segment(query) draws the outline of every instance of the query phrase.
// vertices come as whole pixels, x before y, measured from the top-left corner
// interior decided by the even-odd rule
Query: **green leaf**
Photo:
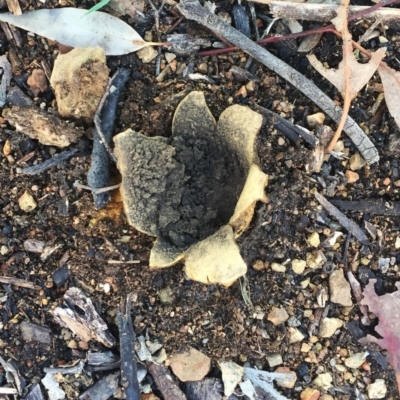
[[[102,0],[102,1],[90,8],[83,16],[85,16],[99,10],[100,9],[105,6],[111,1],[109,0]]]

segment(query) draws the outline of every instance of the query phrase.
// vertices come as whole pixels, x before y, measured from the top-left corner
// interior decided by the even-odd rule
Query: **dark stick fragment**
[[[274,127],[286,137],[294,142],[298,142],[299,136],[303,138],[307,143],[314,147],[316,147],[318,141],[315,136],[296,126],[284,118],[277,114],[254,103],[255,110],[257,111],[267,118],[271,118],[274,124]]]
[[[218,379],[214,378],[207,378],[202,381],[186,382],[184,384],[184,390],[186,395],[188,399],[193,400],[222,400],[224,391],[222,381]]]
[[[315,196],[317,200],[328,213],[332,216],[346,229],[357,239],[363,244],[369,246],[370,243],[365,233],[354,221],[349,219],[332,204],[323,196],[316,192]]]
[[[158,389],[162,394],[165,400],[188,400],[172,377],[167,367],[163,365],[159,365],[152,363],[148,362],[147,365],[149,371],[153,377]]]
[[[62,152],[49,159],[40,164],[22,169],[21,173],[31,175],[38,174],[47,170],[67,160],[77,153],[79,150],[77,148]]]
[[[119,69],[113,79],[112,84],[113,91],[108,94],[103,107],[100,113],[100,129],[108,146],[110,142],[113,134],[113,129],[116,117],[116,112],[119,99],[126,82],[129,76],[129,71],[125,69]],[[109,185],[109,179],[110,175],[109,166],[110,161],[108,151],[103,142],[97,128],[93,130],[93,147],[91,165],[88,174],[88,184],[93,188],[101,188]],[[94,203],[97,208],[104,208],[110,199],[110,193],[93,193]]]
[[[396,216],[400,216],[400,202],[392,202],[388,203],[381,199],[368,199],[364,200],[353,201],[343,200],[331,200],[331,203],[343,210],[350,211],[354,211],[366,213],[375,215]]]
[[[119,331],[121,362],[121,384],[124,388],[126,397],[127,400],[140,400],[140,392],[137,374],[137,368],[134,348],[135,338],[135,333],[134,331],[130,313],[131,307],[130,295],[128,295],[126,301],[121,304],[117,312],[117,318]]]

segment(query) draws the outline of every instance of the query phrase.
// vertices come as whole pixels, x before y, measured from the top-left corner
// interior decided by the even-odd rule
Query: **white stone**
[[[376,379],[374,383],[368,385],[367,387],[367,391],[369,399],[381,399],[385,397],[387,390],[384,379]]]
[[[279,365],[283,364],[283,360],[281,355],[278,353],[268,353],[266,357],[269,367],[272,368]]]
[[[363,364],[365,360],[368,353],[364,352],[359,352],[361,353],[356,353],[351,356],[345,360],[345,365],[349,368],[357,369],[358,368]]]
[[[318,375],[316,379],[313,381],[316,386],[325,390],[328,390],[331,386],[332,388],[332,383],[333,379],[331,374],[327,372],[326,373],[322,373]]]
[[[315,127],[323,124],[325,119],[325,117],[324,113],[321,112],[310,115],[308,115],[306,119],[307,119],[307,123],[310,128],[315,128]]]
[[[143,63],[149,63],[155,59],[157,57],[158,53],[156,49],[154,47],[150,46],[147,46],[136,52],[138,53],[136,53]]]
[[[25,191],[18,201],[19,202],[19,206],[23,211],[28,212],[33,210],[36,208],[37,204],[34,199],[32,195],[27,191]]]
[[[314,269],[321,268],[323,263],[326,259],[322,252],[320,251],[315,251],[306,254],[306,262],[308,267]]]
[[[292,268],[294,273],[298,274],[302,274],[304,271],[306,266],[306,262],[305,260],[295,259],[293,260],[292,261]]]
[[[224,393],[226,397],[229,397],[234,391],[236,387],[242,379],[244,368],[235,363],[231,361],[227,361],[225,362],[220,362],[218,363],[220,367],[222,374],[222,378],[224,385]]]
[[[299,330],[298,329],[294,329],[290,334],[290,339],[289,343],[291,344],[301,342],[305,337],[303,333]]]
[[[282,273],[286,272],[286,267],[284,265],[277,263],[272,263],[271,266],[271,268],[273,271]]]
[[[313,247],[317,248],[320,244],[320,240],[319,235],[317,232],[314,232],[310,234],[307,239],[308,243]]]
[[[324,338],[328,338],[333,336],[338,329],[342,327],[344,323],[341,319],[335,318],[324,318],[321,320],[320,327],[319,336]]]
[[[348,307],[352,306],[353,304],[351,297],[351,289],[350,285],[346,279],[345,280],[343,269],[338,268],[330,274],[329,281],[330,296],[330,300],[335,303],[343,306]]]
[[[289,316],[285,309],[280,307],[274,307],[270,312],[266,318],[276,326],[281,324],[285,322],[289,317]]]

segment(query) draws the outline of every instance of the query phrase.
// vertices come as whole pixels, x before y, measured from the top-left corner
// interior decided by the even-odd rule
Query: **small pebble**
[[[252,266],[254,270],[259,271],[261,271],[265,269],[265,266],[263,261],[261,260],[256,260],[253,264]]]
[[[323,125],[325,118],[325,117],[324,113],[319,112],[311,115],[308,115],[306,119],[307,121],[308,126],[312,129],[320,125]]]
[[[388,177],[383,180],[383,185],[388,186],[391,182],[390,177],[389,179]]]
[[[349,162],[349,166],[351,170],[355,171],[362,168],[362,167],[366,165],[366,163],[365,161],[359,153],[355,153],[355,154],[351,156]]]
[[[302,274],[304,271],[306,266],[306,262],[305,260],[295,259],[293,260],[292,261],[292,268],[294,273],[298,274]]]
[[[381,399],[385,397],[386,395],[387,390],[384,379],[376,379],[374,383],[369,384],[367,387],[368,398],[372,400],[373,399]]]
[[[266,359],[270,368],[283,364],[283,360],[281,355],[278,353],[269,353],[268,355],[267,353]]]
[[[319,336],[324,338],[328,338],[333,336],[338,329],[340,328],[344,325],[344,321],[340,319],[336,318],[324,318],[321,320],[320,327]]]
[[[347,183],[354,183],[358,181],[359,179],[359,174],[350,170],[346,170],[345,174],[347,181]]]
[[[306,388],[301,392],[300,397],[301,400],[317,400],[319,399],[321,394],[319,390],[312,388]]]
[[[280,307],[274,307],[270,312],[266,318],[276,326],[281,324],[285,322],[289,317],[289,316],[285,309]]]
[[[276,263],[272,263],[271,266],[271,268],[273,271],[282,273],[286,272],[286,267],[284,265]]]
[[[320,241],[319,234],[317,232],[313,232],[308,236],[307,241],[311,246],[316,248],[320,245]]]
[[[367,354],[366,352],[359,352],[361,353],[356,353],[351,356],[345,360],[345,365],[349,368],[357,369],[358,368],[363,364],[366,358]]]
[[[37,204],[32,195],[27,191],[25,191],[22,196],[18,199],[19,207],[24,211],[29,212],[33,210],[37,207]]]
[[[277,378],[276,380],[276,384],[281,387],[284,388],[293,388],[296,382],[297,378],[296,373],[292,371],[287,367],[279,367],[274,371],[277,373],[281,373],[289,375],[287,376],[289,377],[281,378]]]
[[[332,388],[332,383],[333,379],[331,374],[328,372],[324,373],[320,373],[314,381],[313,381],[316,386],[321,388],[325,390],[328,390],[331,386]]]

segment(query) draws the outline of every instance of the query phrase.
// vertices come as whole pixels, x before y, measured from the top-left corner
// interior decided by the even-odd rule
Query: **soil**
[[[379,164],[357,170],[360,180],[347,185],[345,175],[349,162],[330,157],[323,165],[320,173],[307,173],[305,169],[313,150],[302,141],[293,144],[267,123],[259,134],[257,149],[263,171],[269,175],[268,203],[258,204],[251,226],[238,240],[241,253],[248,266],[246,279],[227,288],[197,283],[186,279],[181,265],[161,270],[149,270],[149,252],[155,239],[137,231],[128,224],[118,190],[112,193],[112,201],[102,210],[95,209],[91,192],[74,188],[74,182],[86,183],[92,145],[90,125],[83,125],[87,134],[79,143],[80,152],[69,160],[41,174],[29,176],[18,173],[19,169],[49,159],[60,150],[43,145],[17,132],[3,120],[0,131],[0,150],[9,140],[11,152],[0,156],[0,256],[1,274],[27,280],[41,287],[40,292],[6,284],[0,287],[1,315],[0,348],[4,358],[13,359],[28,386],[44,377],[43,367],[64,365],[86,357],[87,351],[107,351],[105,347],[93,341],[86,345],[70,335],[54,321],[51,311],[63,302],[63,294],[68,288],[77,286],[86,292],[114,336],[118,337],[116,310],[125,294],[133,293],[132,315],[135,332],[161,342],[168,356],[191,346],[211,357],[213,366],[210,376],[221,377],[216,363],[224,359],[274,372],[267,359],[271,353],[282,355],[282,365],[297,373],[297,382],[293,388],[277,388],[288,399],[299,399],[302,389],[315,386],[312,382],[321,372],[331,372],[334,380],[327,399],[355,399],[354,387],[366,396],[366,386],[377,379],[384,379],[388,390],[384,399],[399,399],[394,371],[382,362],[379,351],[370,351],[365,368],[340,370],[334,367],[353,353],[365,351],[366,347],[357,342],[360,334],[374,333],[373,328],[361,325],[359,307],[345,308],[328,301],[327,316],[340,318],[347,324],[329,339],[308,334],[318,308],[317,293],[328,286],[329,271],[307,269],[300,275],[292,271],[290,259],[306,259],[306,254],[315,251],[306,241],[311,232],[318,232],[322,243],[335,230],[345,233],[334,247],[323,249],[324,255],[335,267],[351,269],[363,288],[372,276],[378,278],[377,293],[382,294],[393,291],[399,278],[400,253],[395,246],[400,221],[398,217],[375,216],[367,213],[346,212],[362,228],[366,221],[375,226],[378,234],[369,248],[351,238],[346,248],[346,231],[319,206],[312,193],[316,189],[328,198],[353,200],[382,199],[390,203],[399,199],[399,165],[397,156],[388,145],[400,133],[387,109],[382,107],[373,116],[369,113],[382,88],[376,74],[354,101],[350,114],[364,129],[380,152]],[[233,65],[244,68],[248,59],[246,53],[238,52],[213,57],[177,56],[178,72],[183,64],[192,65],[194,72],[205,69],[214,84],[190,80],[171,71],[161,83],[156,80],[155,63],[143,64],[135,54],[106,59],[112,74],[120,65],[130,70],[131,75],[118,107],[115,133],[130,129],[150,137],[171,137],[173,114],[184,92],[203,91],[213,116],[218,119],[223,110],[232,104],[261,105],[302,126],[306,126],[306,116],[320,111],[318,106],[269,70],[257,63],[252,63],[251,72],[260,79],[245,97],[237,94],[244,84],[228,72]],[[0,42],[13,67],[12,85],[20,87],[38,107],[53,110],[56,106],[51,88],[34,96],[26,82],[30,72],[43,62],[52,68],[58,47],[44,39],[20,31],[22,42],[20,48],[0,33]],[[268,48],[312,80],[334,100],[343,101],[336,90],[313,70],[305,56],[281,43]],[[335,68],[341,58],[341,43],[333,34],[325,34],[313,51],[317,58]],[[69,377],[62,385],[69,399],[74,399],[106,373],[95,373],[91,376]],[[25,341],[21,336],[20,323],[27,320],[50,331],[51,345]],[[24,242],[29,239],[41,240],[57,248],[44,262],[38,254],[24,250]],[[389,64],[395,69],[399,50],[398,31],[386,30]],[[175,31],[216,41],[212,34],[198,25],[181,21]],[[283,307],[291,318],[276,327],[266,317],[273,307]],[[18,200],[27,189],[33,196],[38,206],[30,213],[19,209]],[[165,33],[178,18],[167,5],[161,16],[161,33]],[[66,264],[69,279],[58,288],[53,274]],[[298,328],[306,336],[301,343],[289,344],[289,331]],[[142,34],[155,28],[151,17],[143,26],[124,16]],[[389,270],[385,274],[377,267],[379,257],[391,258]],[[353,24],[351,28],[355,41],[368,28],[363,24]],[[29,1],[20,2],[23,10],[53,6]],[[342,139],[350,157],[358,151],[345,135]],[[286,273],[274,272],[271,263],[285,264]],[[111,184],[120,183],[120,176],[113,165]],[[93,3],[68,2],[68,6],[90,8]],[[218,9],[231,13],[230,2],[219,2]],[[364,45],[371,50],[381,45],[375,38]],[[257,11],[266,15],[269,9],[256,4]],[[302,352],[302,343],[309,343],[311,351]],[[35,155],[25,162],[19,161],[32,151]],[[159,294],[166,291],[170,294],[168,303]],[[327,116],[325,124],[335,129],[335,125]],[[5,371],[0,374],[0,384],[5,385]],[[111,292],[105,293],[104,286],[111,284]]]

